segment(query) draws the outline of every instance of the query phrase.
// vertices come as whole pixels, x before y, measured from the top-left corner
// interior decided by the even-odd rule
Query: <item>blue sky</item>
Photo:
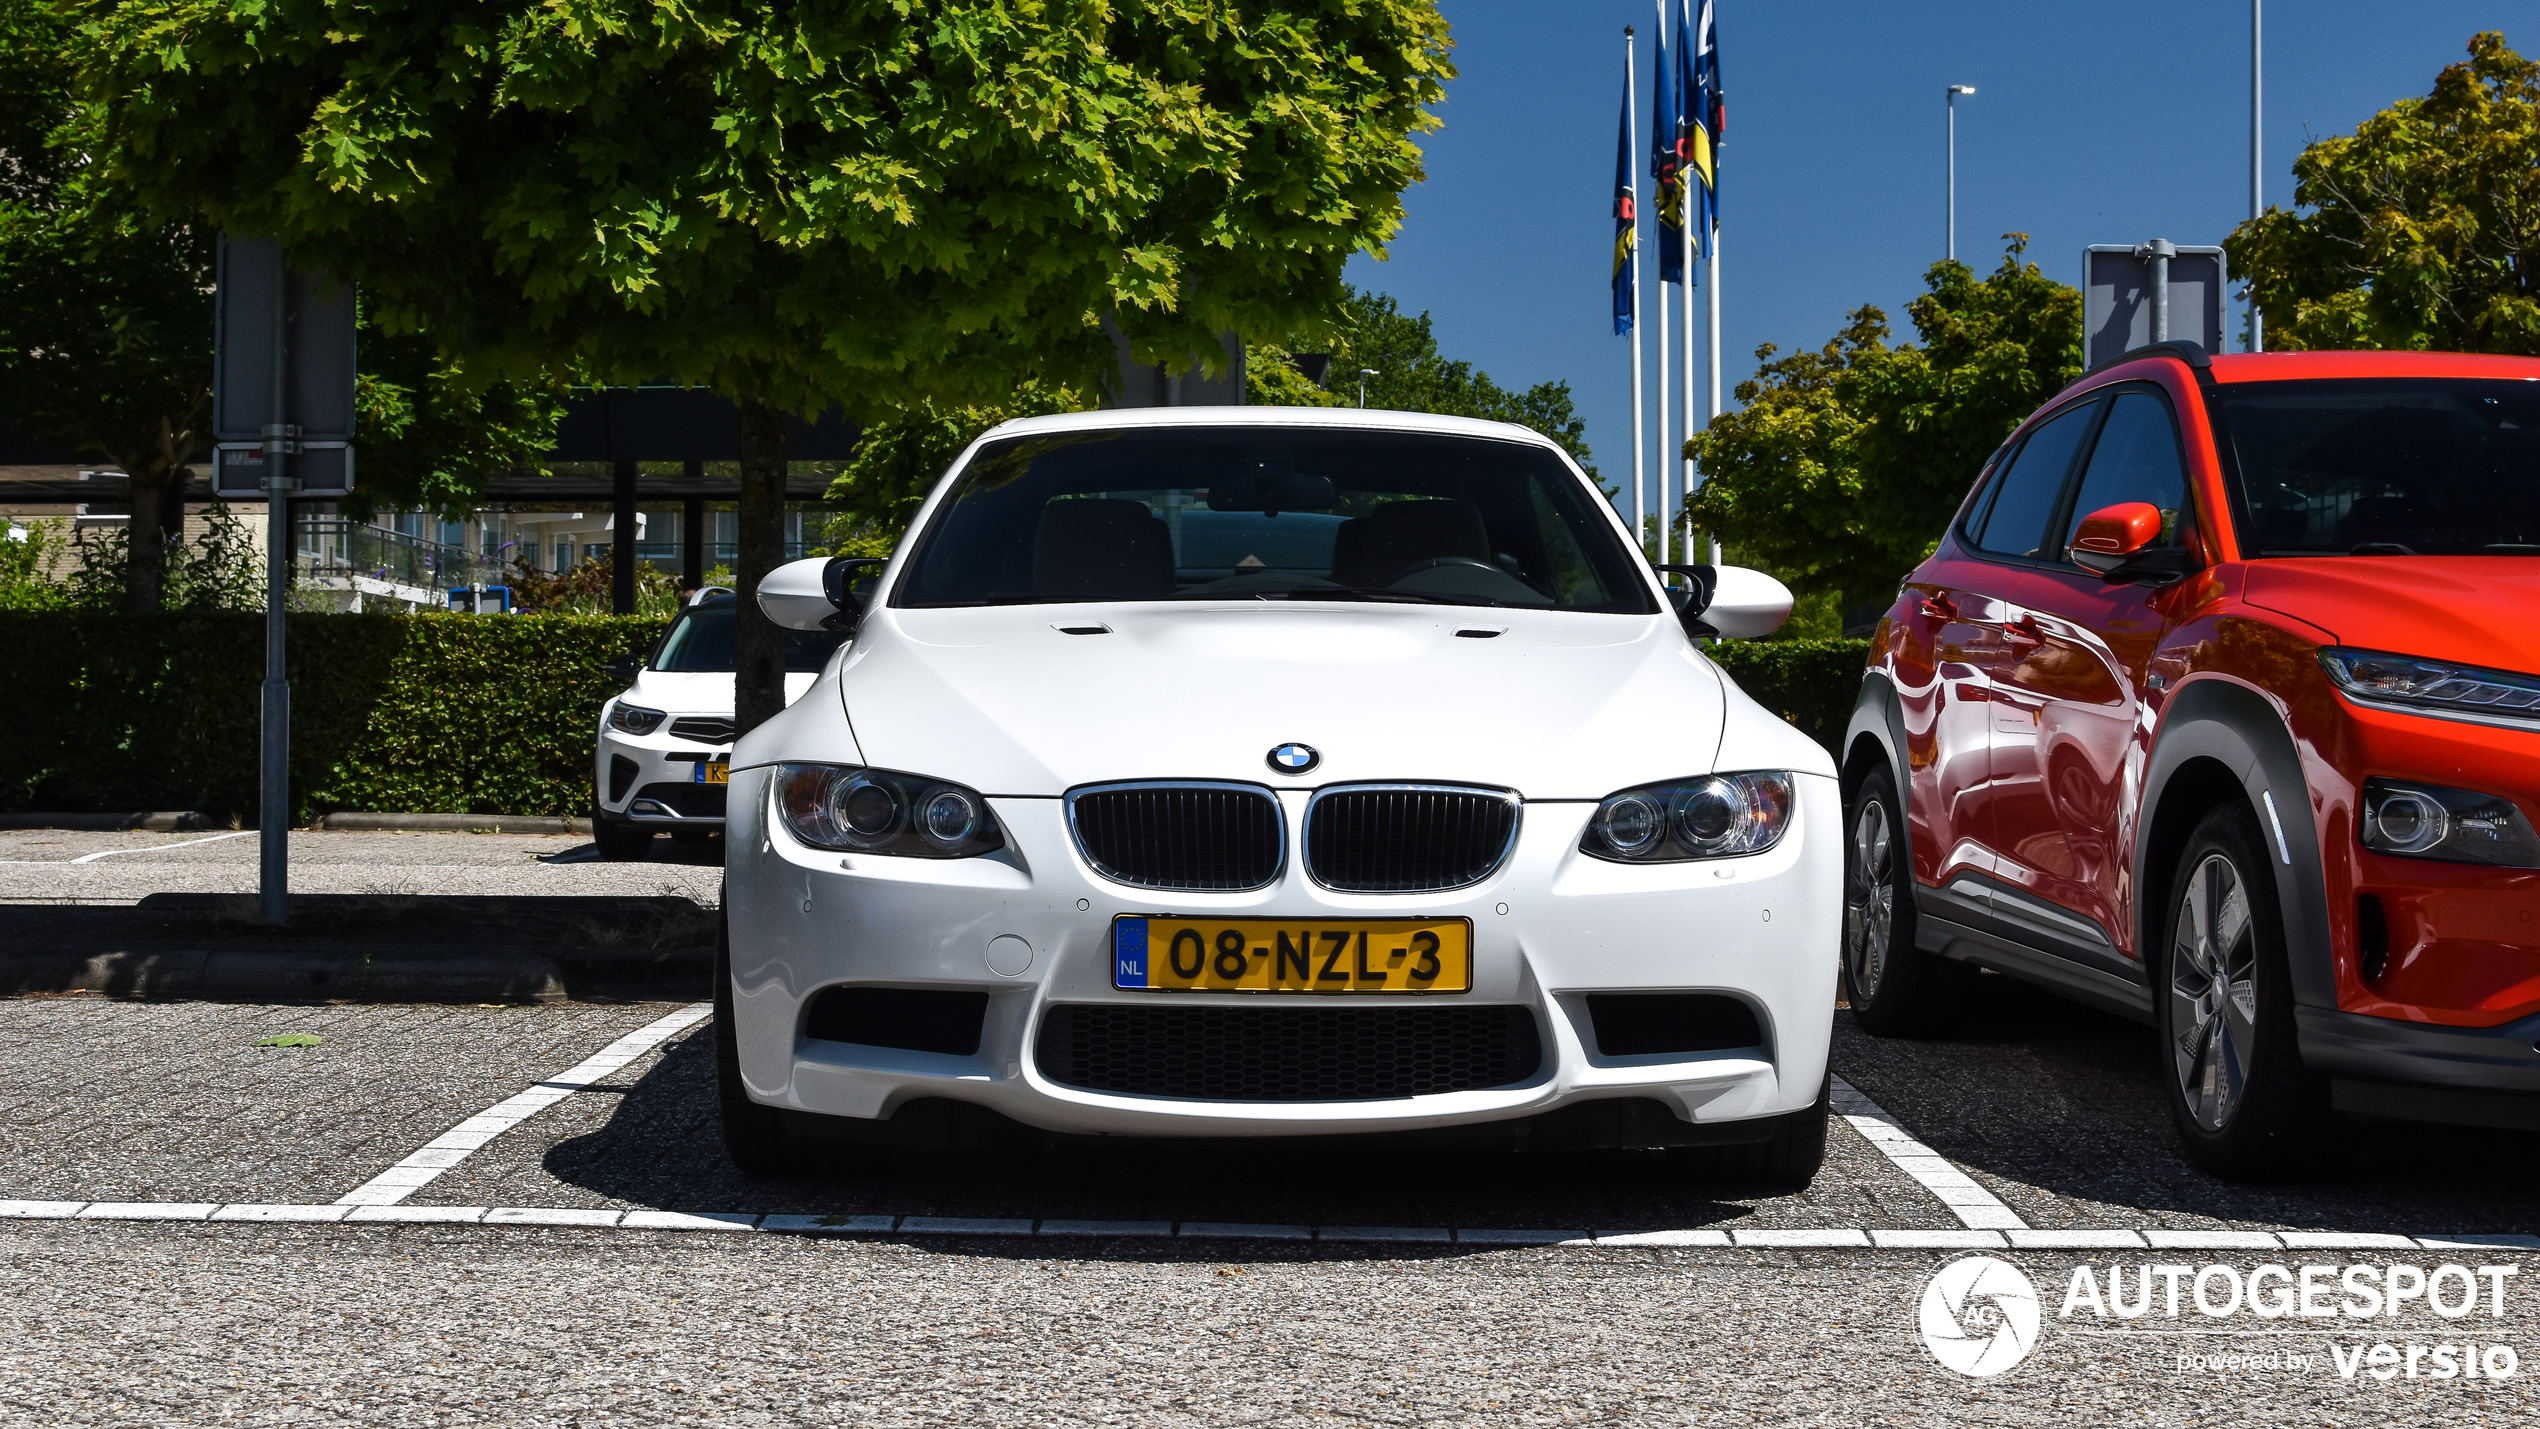
[[[1821,346],[1852,307],[1874,302],[1910,337],[1903,310],[1944,245],[1944,86],[1977,85],[1958,111],[1958,255],[1984,272],[1999,263],[2004,231],[2030,233],[2030,256],[2058,279],[2076,282],[2085,244],[2161,238],[2215,244],[2247,213],[2249,24],[2247,0],[2149,0],[2121,7],[1977,0],[1922,4],[1716,2],[1730,123],[1722,156],[1724,394],[1752,370],[1756,345]],[[1620,482],[1630,474],[1629,342],[1611,335],[1607,286],[1613,153],[1625,24],[1639,28],[1645,149],[1654,4],[1607,0],[1440,0],[1454,31],[1458,70],[1426,148],[1428,180],[1406,194],[1407,220],[1386,261],[1353,260],[1351,280],[1433,314],[1442,349],[1516,388],[1555,378],[1572,384],[1603,477]],[[2267,7],[2265,181],[2268,202],[2291,203],[2291,162],[2308,138],[2343,132],[2396,98],[2423,94],[2478,30],[2498,29],[2526,52],[2540,51],[2534,7],[2491,0],[2414,0],[2406,5],[2280,0]]]

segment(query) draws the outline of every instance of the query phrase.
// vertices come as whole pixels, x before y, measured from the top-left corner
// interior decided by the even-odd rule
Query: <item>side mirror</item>
[[[2158,508],[2142,501],[2114,504],[2085,516],[2077,527],[2070,554],[2073,561],[2087,569],[2106,574],[2153,546],[2161,538],[2162,518]]]
[[[761,610],[779,627],[802,630],[853,630],[862,603],[852,590],[854,575],[859,568],[884,565],[882,559],[812,557],[786,563],[761,581],[755,596]]]
[[[1677,599],[1677,612],[1689,635],[1758,638],[1770,634],[1786,623],[1795,601],[1785,584],[1759,571],[1737,566],[1656,566],[1660,572],[1686,575],[1692,580],[1692,590],[1671,592]]]
[[[2077,565],[2100,574],[2103,580],[2153,586],[2172,585],[2203,568],[2203,562],[2186,546],[2159,546],[2163,523],[2159,509],[2149,503],[2130,502],[2113,505],[2085,516],[2078,526],[2069,556]]]
[[[630,653],[608,661],[603,667],[605,673],[624,684],[632,685],[643,665],[642,658]]]

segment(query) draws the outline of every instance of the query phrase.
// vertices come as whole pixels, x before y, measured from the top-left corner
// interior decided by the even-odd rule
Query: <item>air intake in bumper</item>
[[[1317,883],[1334,890],[1373,893],[1427,893],[1478,884],[1497,870],[1515,844],[1521,802],[1511,791],[1454,786],[1362,785],[1327,788],[1311,799],[1306,815],[1304,840],[1306,867]]]
[[[1588,994],[1586,1002],[1599,1052],[1606,1056],[1635,1056],[1733,1050],[1762,1046],[1763,1032],[1751,1006],[1738,998],[1721,994],[1691,993],[1619,994]]]
[[[1190,782],[1107,785],[1076,790],[1067,796],[1068,819],[1080,852],[1102,877],[1131,886],[1180,891],[1241,891],[1268,886],[1278,878],[1284,859],[1284,826],[1276,799],[1266,788],[1244,784]]]
[[[1267,1102],[1383,1100],[1525,1083],[1540,1069],[1543,1054],[1534,1015],[1523,1006],[1319,1007],[1206,1007],[1057,1004],[1047,1009],[1036,1042],[1035,1059],[1042,1076],[1062,1085],[1125,1096]]]

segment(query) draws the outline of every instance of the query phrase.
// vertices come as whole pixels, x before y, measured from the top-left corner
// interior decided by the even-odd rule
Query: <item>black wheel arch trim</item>
[[[1892,783],[1900,799],[1908,797],[1909,784],[1905,754],[1907,746],[1900,700],[1886,672],[1873,668],[1865,672],[1863,683],[1845,732],[1838,767],[1849,793],[1852,752],[1866,736],[1878,744],[1886,760]]]
[[[2153,867],[2155,823],[2171,785],[2183,768],[2198,760],[2215,760],[2234,776],[2259,827],[2275,881],[2296,1007],[2336,1007],[2331,928],[2319,843],[2307,782],[2290,732],[2278,710],[2253,689],[2225,679],[2205,677],[2182,684],[2163,710],[2143,788],[2132,855],[2135,897],[2136,950],[2149,976],[2160,937],[2170,869]]]

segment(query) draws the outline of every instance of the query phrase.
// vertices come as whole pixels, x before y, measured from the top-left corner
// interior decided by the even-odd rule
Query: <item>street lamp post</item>
[[[1955,133],[1954,110],[1955,99],[1961,94],[1972,95],[1977,91],[1973,85],[1951,84],[1946,89],[1945,102],[1947,110],[1947,181],[1946,204],[1946,237],[1945,258],[1954,261],[1955,256]]]
[[[1358,374],[1358,406],[1364,410],[1366,403],[1366,378],[1376,375],[1380,375],[1377,369],[1361,369]]]

